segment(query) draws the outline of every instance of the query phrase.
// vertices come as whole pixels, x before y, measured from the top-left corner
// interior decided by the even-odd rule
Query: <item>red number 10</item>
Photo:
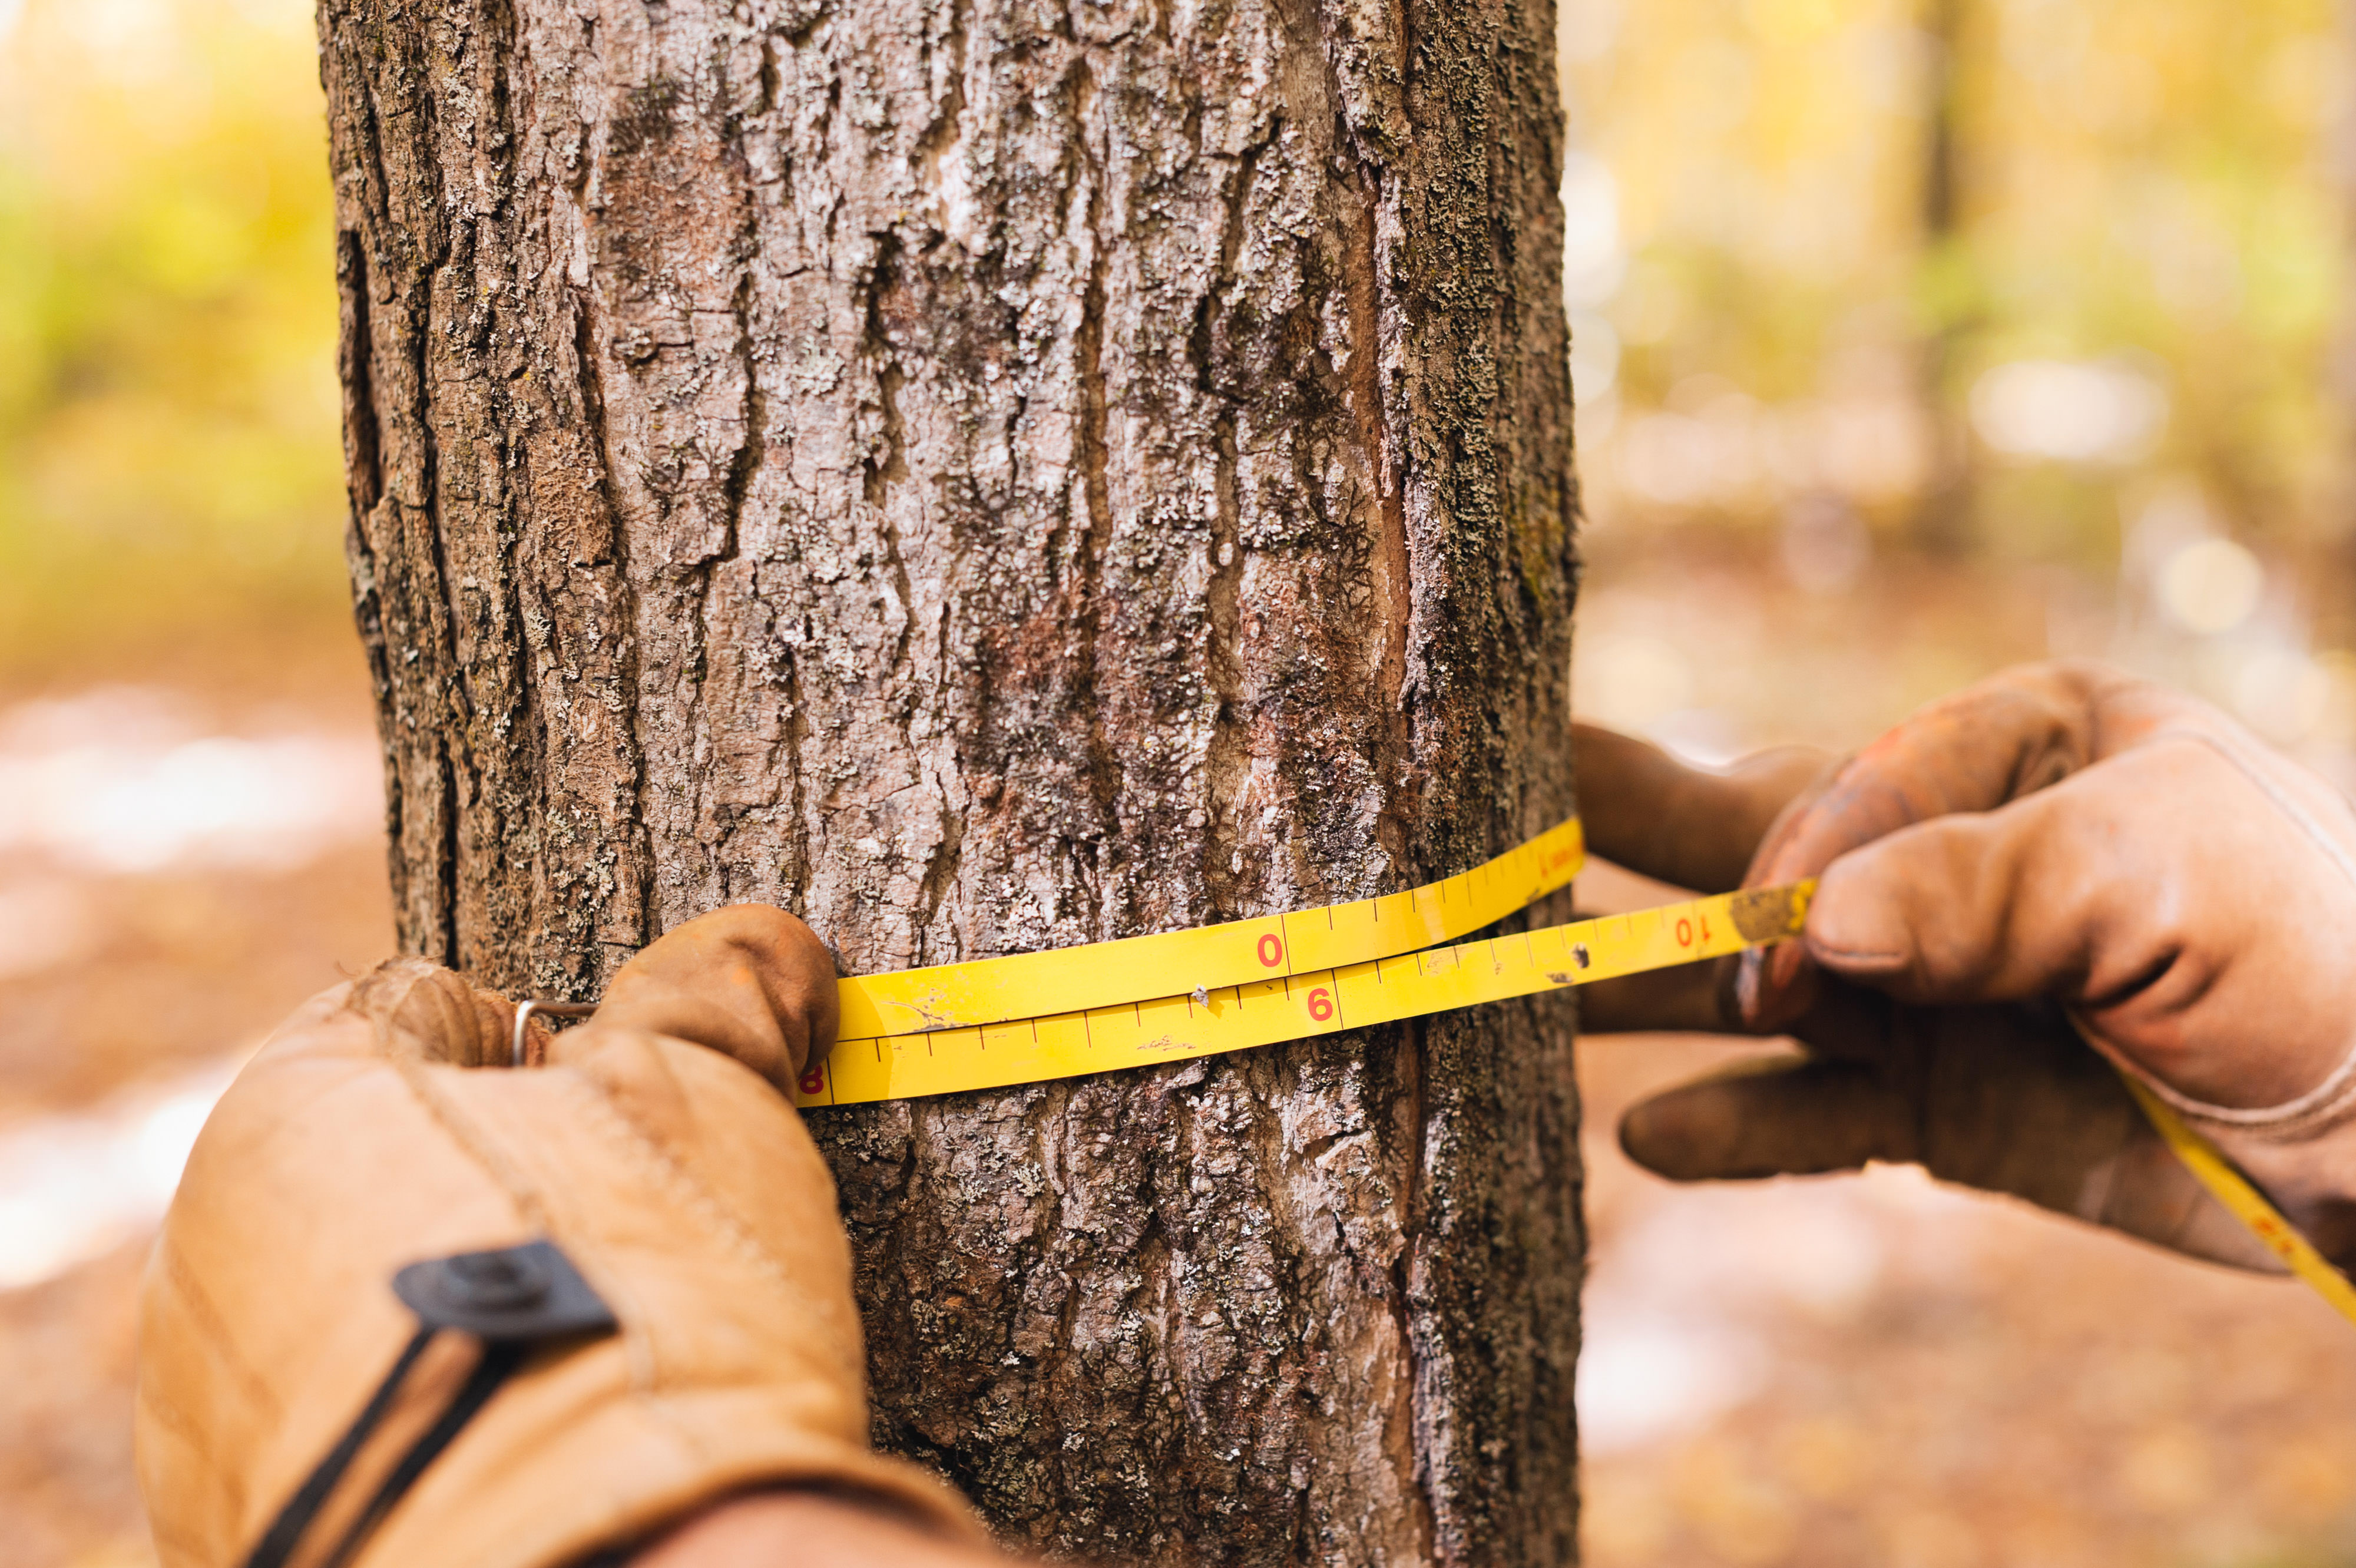
[[[1676,924],[1676,938],[1680,947],[1691,947],[1695,942],[1695,921],[1691,918],[1680,917]],[[1707,942],[1712,940],[1706,915],[1699,916],[1699,934],[1702,940]]]

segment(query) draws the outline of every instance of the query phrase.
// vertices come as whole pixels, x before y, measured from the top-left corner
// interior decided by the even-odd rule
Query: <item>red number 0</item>
[[[804,1095],[816,1095],[822,1092],[825,1087],[824,1064],[819,1064],[811,1068],[798,1079],[798,1088]]]
[[[1326,988],[1320,987],[1309,991],[1307,998],[1308,1010],[1312,1019],[1321,1022],[1330,1021],[1335,1015],[1334,1002]]]
[[[1676,939],[1680,946],[1691,946],[1693,940],[1693,929],[1690,918],[1681,918],[1677,920],[1676,929]]]
[[[1274,933],[1268,933],[1261,936],[1258,940],[1257,950],[1259,961],[1265,967],[1279,967],[1283,961],[1283,946],[1280,938]]]

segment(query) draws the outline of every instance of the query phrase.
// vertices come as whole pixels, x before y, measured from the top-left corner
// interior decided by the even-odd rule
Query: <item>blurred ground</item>
[[[197,1124],[234,1065],[294,1003],[391,952],[373,722],[358,643],[348,636],[260,660],[198,651],[157,669],[119,669],[102,684],[0,692],[0,1566],[30,1568],[151,1562],[130,1473],[129,1423],[133,1296],[145,1248]]]
[[[1586,1477],[1584,1530],[1589,1568],[2255,1568],[2356,1562],[2356,1332],[2298,1285],[2228,1274],[2027,1211],[1939,1188],[1909,1168],[1760,1186],[1676,1188],[1633,1169],[1612,1144],[1616,1113],[1637,1096],[1728,1059],[1727,1048],[1688,1039],[1620,1036],[1582,1043],[1594,1251],[1580,1376]]]

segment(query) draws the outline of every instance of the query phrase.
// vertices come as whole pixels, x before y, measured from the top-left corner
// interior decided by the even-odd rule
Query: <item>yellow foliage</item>
[[[1571,296],[1591,339],[1621,346],[1615,377],[1598,370],[1582,394],[1581,443],[1597,510],[1772,521],[1794,493],[1850,488],[1805,466],[1730,456],[1724,485],[1645,486],[1694,467],[1646,463],[1648,414],[1685,414],[1677,390],[1702,376],[1777,412],[1876,398],[1912,402],[1953,456],[1920,465],[1909,497],[1848,496],[1883,524],[1901,523],[1939,485],[1968,489],[1978,518],[1971,542],[2004,553],[2115,563],[2121,501],[2161,474],[2196,481],[2232,526],[2293,544],[2333,532],[2346,433],[2329,374],[2347,283],[2345,202],[2329,159],[2349,112],[2351,50],[2320,0],[1565,0],[1565,69],[1574,148],[1607,168],[1616,197],[1617,285]],[[1971,392],[1988,370],[2019,361],[2110,367],[2150,383],[2166,411],[2147,440],[2087,435],[2088,461],[1994,448],[1972,423]],[[1944,99],[1954,195],[1942,215],[1932,199],[1933,134]],[[1618,464],[1622,436],[1637,440],[1632,470]]]
[[[309,9],[301,0],[32,0],[20,11],[0,0],[0,672],[37,672],[114,644],[200,638],[239,619],[340,615],[341,497],[329,181]]]
[[[1747,527],[1829,493],[1883,528],[1905,526],[1942,486],[1969,495],[1971,542],[2002,555],[2115,562],[2122,507],[2161,482],[2195,484],[2234,531],[2316,542],[2335,532],[2348,433],[2329,374],[2347,281],[2344,204],[2328,147],[2349,112],[2351,51],[2336,34],[2329,0],[1562,0],[1562,42],[1573,129],[1566,185],[1583,466],[1594,513],[1707,517]],[[343,614],[330,200],[311,19],[305,0],[0,0],[0,676],[80,659],[105,644],[201,637],[231,622]],[[2094,459],[1994,448],[1987,429],[2036,432],[2040,402],[2106,387],[2152,390],[2079,440]],[[2029,363],[2002,385],[2030,399],[2023,416],[1976,426],[1973,396],[1991,370]],[[1951,118],[1954,199],[1942,218],[1930,199],[1931,133],[1943,101]]]

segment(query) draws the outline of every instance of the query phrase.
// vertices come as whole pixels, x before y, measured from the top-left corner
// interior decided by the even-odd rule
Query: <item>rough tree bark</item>
[[[1210,5],[1007,0],[323,1],[321,37],[337,188],[354,589],[380,703],[403,941],[519,991],[581,996],[659,930],[724,901],[770,899],[803,914],[856,972],[1066,944],[1388,891],[1469,865],[1569,812],[1567,663],[1575,573],[1552,8],[1545,0],[1236,0]],[[1152,1563],[1543,1563],[1574,1557],[1573,1369],[1580,1251],[1569,1007],[1558,998],[1203,1063],[812,1118],[835,1165],[859,1257],[881,1443],[937,1466],[1016,1543]]]

